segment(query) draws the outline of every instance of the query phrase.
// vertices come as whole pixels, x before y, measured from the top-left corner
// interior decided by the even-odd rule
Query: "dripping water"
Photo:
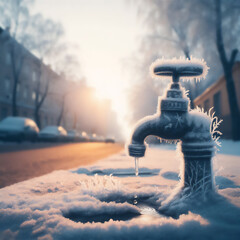
[[[137,198],[139,197],[136,195],[134,195],[134,197],[133,204],[136,205],[138,204]]]
[[[139,174],[139,159],[137,158],[135,158],[135,175],[138,176]]]
[[[139,158],[135,157],[135,175],[138,176],[139,174]],[[138,199],[137,201],[138,197],[139,196],[135,195],[134,196],[133,204],[136,205],[138,204]]]

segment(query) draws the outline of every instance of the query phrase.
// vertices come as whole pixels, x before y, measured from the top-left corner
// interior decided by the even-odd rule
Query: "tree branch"
[[[221,4],[221,0],[215,0],[216,14],[216,43],[217,47],[221,60],[223,64],[223,66],[227,66],[228,64],[228,63],[225,50],[224,47],[222,32],[222,21]]]
[[[230,67],[233,67],[234,63],[235,63],[236,57],[238,53],[238,49],[236,49],[232,50],[232,51],[229,63]]]
[[[49,79],[45,88],[45,90],[43,94],[41,99],[38,104],[39,108],[40,108],[44,101],[47,96],[49,88],[49,81],[50,83]]]

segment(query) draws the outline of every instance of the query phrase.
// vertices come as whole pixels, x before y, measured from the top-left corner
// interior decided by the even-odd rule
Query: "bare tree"
[[[17,116],[18,115],[17,102],[17,89],[20,83],[20,76],[22,69],[26,56],[25,50],[20,48],[13,39],[11,42],[9,42],[9,48],[11,59],[11,63],[13,80],[12,99],[12,114],[13,116]]]
[[[141,16],[147,24],[149,32],[146,34],[151,37],[146,41],[148,44],[147,58],[150,51],[153,57],[155,54],[169,56],[178,55],[180,49],[188,59],[191,53],[195,56],[204,58],[210,66],[210,71],[208,77],[208,81],[200,86],[208,87],[209,83],[217,80],[219,76],[222,66],[226,80],[232,123],[232,127],[233,139],[240,139],[240,126],[239,107],[237,102],[236,91],[232,73],[232,69],[237,57],[238,50],[237,49],[240,43],[239,35],[240,33],[240,17],[238,4],[233,0],[224,1],[218,0],[181,0],[177,1],[171,0],[167,1],[161,0],[151,0],[147,1],[142,1],[141,12]]]
[[[34,114],[34,118],[40,129],[41,127],[41,121],[40,114],[40,110],[48,94],[49,90],[50,80],[50,76],[49,78],[48,74],[49,73],[45,74],[45,80],[44,82],[45,86],[43,86],[43,80],[42,82],[43,76],[42,78],[43,72],[43,66],[44,68],[42,61],[40,61],[39,64],[40,65],[39,68],[36,84],[34,92],[35,92],[35,105]]]
[[[65,52],[66,52],[66,44],[61,43],[61,39],[64,33],[63,30],[62,25],[49,19],[45,19],[41,14],[31,15],[29,13],[29,6],[35,1],[31,0],[2,0],[0,3],[0,8],[3,13],[0,17],[0,20],[5,27],[10,30],[7,38],[5,35],[5,42],[11,57],[11,64],[13,80],[12,99],[12,115],[17,117],[18,113],[17,103],[18,95],[17,97],[18,91],[17,90],[20,83],[22,70],[28,59],[29,51],[36,55],[39,59],[37,59],[35,89],[34,88],[35,100],[34,118],[39,127],[41,127],[40,111],[48,94],[51,75],[50,77],[47,64],[51,64],[52,68],[59,60],[59,56]]]
[[[64,93],[61,99],[61,106],[59,115],[57,119],[57,125],[60,126],[63,119],[65,110],[66,98],[68,94],[69,93],[65,93],[65,95]]]
[[[238,49],[232,49],[231,52],[229,60],[226,53],[226,50],[223,37],[222,24],[223,19],[222,10],[222,1],[220,0],[215,0],[216,22],[216,44],[219,55],[221,61],[225,76],[228,95],[229,104],[230,108],[232,124],[232,129],[233,139],[235,140],[239,140],[240,138],[240,116],[239,109],[234,81],[233,78],[232,69],[234,64],[236,60],[236,57],[238,53]]]
[[[199,0],[201,1],[194,0],[188,6],[188,12],[191,13],[192,18],[190,20],[193,24],[197,22],[198,30],[198,38],[207,55],[212,55],[211,48],[208,46],[216,45],[213,49],[217,54],[215,59],[222,67],[226,81],[226,86],[230,110],[232,130],[232,135],[234,140],[240,140],[240,125],[239,127],[240,117],[239,108],[237,100],[236,90],[233,77],[232,70],[237,58],[238,51],[238,47],[240,43],[239,37],[240,31],[240,10],[237,6],[236,1],[232,0],[225,1],[219,0]],[[192,9],[197,9],[197,11],[192,11]],[[214,80],[217,80],[216,75]],[[195,8],[192,7],[194,4]]]
[[[76,89],[71,86],[70,81],[81,84],[80,83],[84,84],[84,78],[80,78],[78,75],[79,73],[80,65],[78,60],[76,56],[70,52],[64,51],[63,50],[60,54],[58,61],[56,63],[55,68],[56,72],[61,75],[63,79],[68,80],[69,84],[69,86],[65,88],[61,96],[60,106],[60,111],[59,115],[57,119],[57,125],[60,125],[62,121],[65,118],[66,114],[66,103],[68,95],[72,94],[72,96],[76,94],[78,90],[78,86]],[[71,113],[74,120],[73,127],[75,130],[77,123],[77,115],[76,110],[73,110],[69,112]]]
[[[151,44],[156,41],[158,46],[161,46],[163,42],[167,42],[168,47],[167,49],[171,48],[180,50],[188,60],[191,56],[191,53],[197,45],[197,39],[191,26],[190,16],[185,5],[188,2],[185,0],[181,0],[177,1],[171,0],[167,1],[161,0],[149,0],[151,1],[143,2],[142,10],[148,4],[148,7],[141,11],[145,12],[145,23],[149,28],[149,32],[147,36],[150,45]],[[189,90],[190,106],[193,110],[194,106],[194,93],[196,86],[196,82],[184,82],[183,86],[184,85],[187,90]]]
[[[28,5],[34,2],[30,0],[2,0],[0,3],[0,9],[1,13],[0,20],[2,24],[6,29],[9,34],[5,42],[7,50],[9,51],[12,71],[13,80],[12,97],[12,116],[18,116],[17,101],[17,89],[19,85],[21,72],[26,58],[26,49],[22,48],[17,42],[24,44],[27,37],[29,37],[27,34],[29,16]]]
[[[34,117],[37,124],[41,129],[41,124],[40,111],[43,104],[48,94],[49,90],[50,80],[51,76],[49,76],[49,70],[50,72],[49,66],[46,66],[45,63],[50,63],[53,65],[56,60],[59,53],[63,47],[62,48],[61,38],[63,35],[63,30],[62,25],[53,21],[49,19],[45,19],[39,14],[31,17],[30,29],[30,33],[32,37],[29,39],[28,46],[36,56],[40,59],[38,64],[37,79],[34,92],[35,92],[35,102]]]

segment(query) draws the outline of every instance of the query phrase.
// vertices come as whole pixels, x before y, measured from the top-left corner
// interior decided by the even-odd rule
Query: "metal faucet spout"
[[[146,146],[144,142],[145,138],[150,135],[155,135],[155,134],[157,130],[157,123],[159,120],[159,115],[157,114],[154,115],[146,117],[139,121],[135,128],[134,132],[133,132],[130,145],[128,147],[129,151],[129,155],[133,157],[143,157],[145,154]]]
[[[155,136],[161,139],[172,140],[178,140],[182,138],[187,130],[187,123],[190,121],[187,121],[188,113],[182,112],[172,112],[162,111],[162,113],[157,113],[154,115],[145,117],[138,122],[133,132],[130,144],[128,147],[129,149],[129,155],[133,157],[143,157],[145,153],[146,145],[143,141],[149,136]]]
[[[156,131],[157,131],[156,126],[157,128],[157,123],[159,119],[159,116],[157,115],[152,115],[154,116],[149,116],[142,119],[137,125],[133,133],[132,138],[132,144],[143,144],[146,137],[150,135],[155,135]]]

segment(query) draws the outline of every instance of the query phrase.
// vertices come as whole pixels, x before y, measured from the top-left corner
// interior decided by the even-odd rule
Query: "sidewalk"
[[[174,219],[160,215],[156,212],[157,206],[161,204],[172,192],[179,180],[179,173],[180,161],[176,156],[175,151],[153,148],[148,150],[145,158],[140,160],[140,173],[137,178],[134,174],[134,160],[126,155],[124,151],[119,154],[111,156],[89,166],[72,169],[68,171],[62,170],[10,186],[0,190],[0,212],[1,216],[0,223],[0,233],[7,237],[14,235],[18,239],[36,239],[40,236],[44,239],[97,239],[159,239],[159,236],[171,239],[205,239],[215,236],[211,239],[224,239],[223,231],[227,238],[231,232],[232,239],[240,234],[239,224],[240,204],[240,171],[239,166],[240,156],[218,155],[214,162],[214,171],[218,177],[215,178],[219,193],[236,205],[222,205],[208,211],[203,216],[190,212],[185,215],[181,215],[179,219]],[[219,215],[227,212],[226,220]],[[208,212],[212,214],[209,218]]]

